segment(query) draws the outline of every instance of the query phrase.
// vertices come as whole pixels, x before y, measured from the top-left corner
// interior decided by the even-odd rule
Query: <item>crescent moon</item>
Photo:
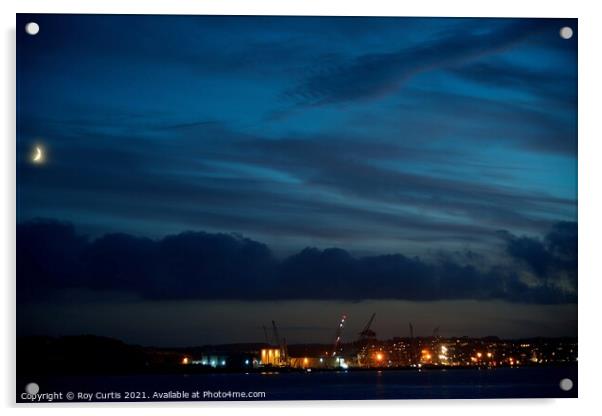
[[[35,162],[37,162],[41,161],[43,154],[41,149],[39,146],[35,148],[35,152],[36,152],[33,158],[34,163]]]

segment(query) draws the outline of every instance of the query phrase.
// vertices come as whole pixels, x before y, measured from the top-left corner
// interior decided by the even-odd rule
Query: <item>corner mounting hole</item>
[[[573,31],[571,27],[565,26],[566,27],[562,27],[559,32],[561,37],[566,40],[571,39],[573,35]]]
[[[33,36],[38,34],[40,29],[39,25],[35,22],[30,22],[25,25],[25,29],[26,33]]]
[[[559,386],[563,391],[570,391],[573,387],[573,382],[572,380],[568,378],[565,378],[560,381]]]
[[[25,389],[26,393],[33,395],[36,395],[39,391],[40,389],[38,384],[34,382],[33,382],[26,384]]]

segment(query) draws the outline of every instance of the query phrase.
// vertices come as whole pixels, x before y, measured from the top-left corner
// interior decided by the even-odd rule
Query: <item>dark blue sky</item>
[[[559,263],[555,231],[575,230],[577,207],[577,25],[576,19],[498,19],[143,16],[17,15],[17,28],[36,20],[42,29],[36,37],[17,30],[17,212],[19,224],[38,218],[50,218],[71,223],[79,233],[92,239],[114,232],[158,239],[187,230],[239,234],[267,245],[278,262],[308,247],[345,249],[355,258],[393,254],[439,261],[443,257],[487,272],[477,279],[497,279],[490,267],[511,264],[518,279],[529,287],[549,286],[549,275],[559,275],[565,295],[498,295],[462,292],[449,296],[451,289],[434,299],[489,298],[547,303],[576,298],[576,264]],[[45,149],[45,163],[33,164],[30,157],[36,145]],[[572,26],[575,36],[567,41],[558,35],[562,26]]]

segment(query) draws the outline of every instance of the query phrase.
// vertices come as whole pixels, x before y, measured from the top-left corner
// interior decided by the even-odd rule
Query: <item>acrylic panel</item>
[[[17,402],[27,402],[513,398],[577,397],[577,19],[21,14],[17,18],[17,215],[16,234],[17,278]]]

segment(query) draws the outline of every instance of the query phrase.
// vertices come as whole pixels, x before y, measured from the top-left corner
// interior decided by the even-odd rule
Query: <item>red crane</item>
[[[336,356],[338,351],[341,339],[342,333],[347,316],[346,315],[342,315],[342,316],[336,331],[335,338],[332,355],[334,357]]]

